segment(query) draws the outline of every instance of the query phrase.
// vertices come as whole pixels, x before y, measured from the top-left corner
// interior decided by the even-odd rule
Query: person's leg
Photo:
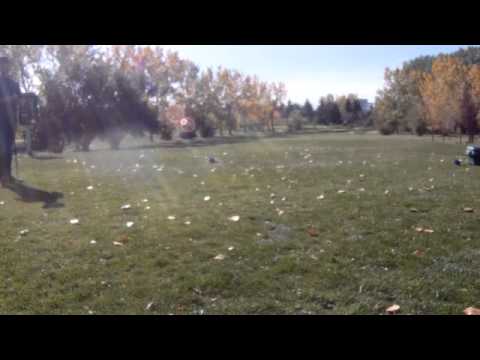
[[[29,126],[26,131],[26,147],[27,153],[29,156],[33,156],[32,146],[32,142],[31,129]]]
[[[3,183],[3,179],[7,172],[6,170],[7,168],[7,143],[8,143],[6,131],[5,130],[2,126],[1,119],[0,120],[0,179]]]
[[[2,173],[1,178],[2,184],[10,183],[13,179],[12,178],[12,164],[14,139],[14,135],[8,127],[4,132],[2,138],[2,147],[1,151],[3,159]]]
[[[10,143],[10,146],[7,152],[6,157],[6,174],[8,178],[11,178],[12,172],[12,164],[13,154],[13,150]]]

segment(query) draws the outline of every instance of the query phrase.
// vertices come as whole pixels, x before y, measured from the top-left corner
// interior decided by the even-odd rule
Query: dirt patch
[[[264,241],[269,239],[269,243],[284,242],[289,241],[292,237],[292,230],[289,226],[282,224],[276,224],[268,221],[265,222],[266,234],[268,235],[267,239],[263,239]]]

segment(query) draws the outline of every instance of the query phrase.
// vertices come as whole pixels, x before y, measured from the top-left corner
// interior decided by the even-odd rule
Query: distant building
[[[372,110],[373,106],[372,102],[371,104],[367,99],[359,99],[360,105],[362,109],[362,112],[367,112],[371,110]]]

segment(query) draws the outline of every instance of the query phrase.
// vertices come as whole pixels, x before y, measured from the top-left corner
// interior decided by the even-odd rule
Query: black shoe
[[[10,175],[5,175],[7,176],[3,176],[0,180],[0,182],[3,187],[7,187],[11,185],[15,184],[15,179]]]

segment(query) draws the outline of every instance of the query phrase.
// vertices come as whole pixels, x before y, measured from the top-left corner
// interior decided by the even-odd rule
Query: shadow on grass
[[[233,136],[231,137],[219,137],[204,139],[182,140],[163,141],[158,143],[134,145],[122,148],[122,147],[116,150],[112,150],[108,148],[100,148],[89,150],[92,152],[119,151],[127,151],[140,150],[157,149],[194,148],[214,146],[218,145],[235,144],[258,141],[263,138],[267,138],[264,136]]]
[[[178,140],[164,141],[148,144],[143,144],[121,147],[117,150],[113,150],[107,147],[91,148],[88,152],[130,151],[155,149],[196,148],[224,145],[228,145],[257,142],[263,140],[289,138],[305,135],[324,134],[345,133],[352,132],[352,129],[339,128],[329,129],[324,129],[306,128],[301,130],[293,132],[278,131],[274,133],[265,133],[261,132],[255,133],[245,133],[241,135],[225,136],[217,136],[210,138],[198,138],[190,140]],[[77,152],[82,153],[85,151],[76,151],[72,150],[72,152]]]
[[[286,132],[266,133],[260,133],[253,135],[218,136],[212,138],[185,140],[173,140],[169,142],[165,141],[158,143],[140,145],[136,145],[118,149],[118,151],[145,150],[152,149],[167,148],[171,149],[178,148],[194,148],[215,146],[222,145],[228,145],[257,142],[264,140],[273,139],[290,138],[303,135],[338,133],[343,133],[351,131],[342,129],[336,130],[315,130],[304,130],[290,133]],[[96,149],[92,151],[110,151],[110,149]]]
[[[37,160],[57,160],[62,159],[64,158],[60,156],[50,155],[41,155],[33,154],[31,157],[32,159]]]
[[[49,192],[31,187],[19,181],[16,181],[10,184],[6,184],[4,187],[10,190],[19,196],[19,200],[25,202],[29,203],[42,202],[44,203],[43,208],[59,208],[64,206],[64,204],[58,203],[59,199],[63,198],[63,194],[58,192]]]

